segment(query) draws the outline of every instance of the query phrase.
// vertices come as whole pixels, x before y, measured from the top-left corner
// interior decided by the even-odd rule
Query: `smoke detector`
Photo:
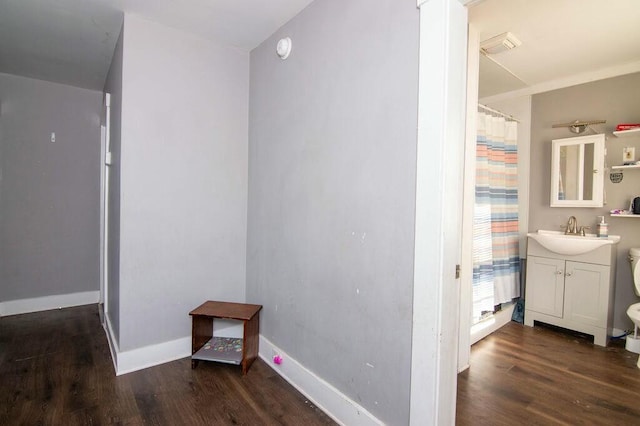
[[[505,51],[513,49],[521,45],[521,41],[516,38],[512,33],[506,32],[493,37],[480,43],[480,50],[485,54],[496,54]]]

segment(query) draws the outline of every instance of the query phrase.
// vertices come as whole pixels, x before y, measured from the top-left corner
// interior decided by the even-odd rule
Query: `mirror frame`
[[[595,134],[597,135],[583,136],[552,140],[551,182],[550,193],[550,207],[603,207],[604,177],[605,134]],[[589,200],[580,199],[574,200],[561,200],[558,198],[559,188],[560,166],[560,148],[563,147],[576,145],[580,146],[579,168],[579,172],[582,182],[578,183],[579,189],[578,194],[581,198],[583,193],[582,188],[584,180],[584,146],[587,144],[594,144],[593,169],[594,176],[593,183],[593,199]]]

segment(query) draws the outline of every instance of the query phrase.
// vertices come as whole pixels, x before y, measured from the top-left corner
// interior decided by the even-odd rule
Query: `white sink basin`
[[[528,233],[527,236],[532,238],[548,250],[563,255],[577,255],[587,253],[605,245],[616,244],[620,241],[620,236],[614,235],[610,235],[606,238],[602,238],[598,237],[594,234],[587,234],[586,236],[572,235],[566,235],[562,232],[558,231],[540,230],[538,232],[532,233]]]

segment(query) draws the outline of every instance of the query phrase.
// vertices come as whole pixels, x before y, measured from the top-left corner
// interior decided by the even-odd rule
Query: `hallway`
[[[279,376],[260,359],[256,360],[248,374],[243,377],[237,365],[202,363],[193,371],[187,358],[116,377],[104,332],[99,322],[97,304],[0,318],[0,425],[98,425],[103,424],[152,425],[331,425],[333,421]]]

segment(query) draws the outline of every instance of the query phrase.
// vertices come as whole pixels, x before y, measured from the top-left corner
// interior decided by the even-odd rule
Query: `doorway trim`
[[[463,195],[461,275],[459,334],[458,363],[457,368],[459,372],[466,370],[469,366],[471,342],[471,328],[473,265],[473,211],[475,199],[476,147],[477,121],[477,109],[479,85],[479,33],[473,25],[468,25],[467,75],[466,116]]]
[[[462,183],[464,144],[466,88],[467,15],[466,2],[455,0],[419,0],[420,16],[420,30],[416,199],[412,349],[410,412],[410,425],[455,424],[459,312],[459,281],[456,277],[456,266],[460,264]]]
[[[108,237],[109,217],[108,213],[109,205],[109,176],[110,154],[110,121],[111,95],[108,93],[104,93],[104,123],[101,127],[101,143],[100,166],[100,291],[99,304],[102,308],[101,319],[104,326],[105,319],[109,311],[108,304]]]
[[[106,286],[104,273],[106,268],[104,256],[106,247],[105,246],[105,182],[105,166],[104,162],[106,149],[106,123],[100,125],[101,133],[100,160],[100,231],[100,283],[99,304],[103,305],[104,309],[105,295],[105,288]]]

